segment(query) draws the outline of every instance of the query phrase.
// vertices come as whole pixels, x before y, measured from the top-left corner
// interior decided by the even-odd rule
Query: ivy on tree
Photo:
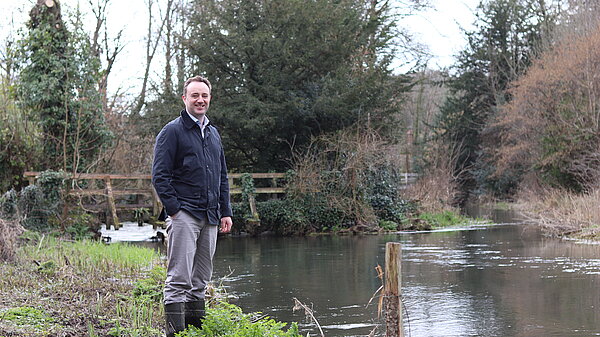
[[[18,100],[23,110],[31,112],[31,119],[39,121],[43,131],[43,159],[39,164],[38,169],[48,169],[85,172],[90,169],[99,150],[111,140],[111,134],[104,122],[101,93],[98,87],[101,78],[100,59],[92,52],[90,40],[83,28],[81,13],[76,13],[70,31],[62,17],[59,1],[40,1],[30,10],[30,18],[26,25],[27,29],[19,43],[19,52],[17,58],[17,64],[20,70],[17,85]]]

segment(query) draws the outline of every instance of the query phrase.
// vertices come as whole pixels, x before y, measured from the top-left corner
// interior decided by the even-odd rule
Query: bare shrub
[[[0,261],[6,261],[11,262],[15,260],[17,248],[18,248],[18,237],[22,234],[24,230],[18,221],[8,221],[0,218],[0,233],[2,233],[0,236]]]
[[[446,210],[455,210],[452,205],[456,202],[459,189],[457,185],[457,177],[453,176],[456,158],[452,157],[451,153],[457,153],[457,151],[450,151],[439,142],[432,142],[432,148],[427,151],[427,165],[416,182],[408,187],[403,193],[406,198],[418,201],[423,211],[428,212],[438,212]]]
[[[600,235],[600,212],[598,212],[598,206],[600,203],[600,189],[595,189],[587,193],[577,194],[562,189],[552,188],[544,188],[539,185],[535,188],[522,190],[519,200],[518,207],[523,215],[544,227],[546,232],[551,235],[558,236],[570,235],[575,234],[581,237],[593,237]]]
[[[356,129],[348,129],[332,136],[325,136],[314,140],[308,151],[301,155],[294,158],[295,176],[288,185],[290,197],[311,193],[319,192],[325,195],[330,206],[342,211],[360,225],[367,225],[376,223],[377,217],[373,205],[373,198],[374,194],[389,196],[388,202],[394,202],[394,198],[399,192],[397,184],[404,167],[399,145],[389,144],[372,129],[361,127]]]
[[[149,173],[152,161],[154,138],[151,136],[145,136],[146,132],[139,132],[140,125],[136,124],[136,120],[124,112],[129,107],[119,107],[105,114],[106,120],[115,136],[112,146],[102,151],[98,158],[98,165],[95,169],[99,172],[109,172],[129,174],[140,173],[145,174]]]
[[[498,122],[495,126],[501,131],[501,145],[496,152],[498,175],[510,170],[526,172],[536,171],[550,183],[580,190],[590,190],[597,187],[600,180],[600,109],[598,105],[600,101],[600,79],[597,75],[600,71],[600,27],[596,26],[592,33],[581,35],[566,36],[550,50],[544,53],[532,66],[526,75],[517,81],[511,90],[514,99],[503,108]]]

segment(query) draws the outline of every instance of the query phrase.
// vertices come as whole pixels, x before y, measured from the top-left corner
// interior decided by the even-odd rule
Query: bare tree
[[[177,67],[177,92],[181,93],[183,89],[183,84],[185,80],[186,54],[186,48],[184,47],[185,37],[188,36],[189,26],[187,22],[186,15],[184,15],[187,5],[187,0],[180,0],[178,11],[179,14],[178,17],[179,30],[176,35],[176,41],[175,48]]]
[[[177,19],[173,17],[176,15],[177,9],[173,4],[172,6],[173,0],[168,0],[167,11],[165,17],[165,26],[166,30],[165,35],[165,70],[163,84],[163,88],[164,92],[169,93],[173,92],[172,71],[171,62],[173,58],[173,44],[174,42],[173,21]]]
[[[173,4],[173,0],[167,0],[167,6],[164,16],[159,6],[158,8],[160,21],[160,25],[156,31],[154,31],[153,24],[154,19],[153,12],[154,0],[147,0],[148,15],[148,25],[146,41],[146,65],[141,89],[135,105],[132,111],[134,115],[139,115],[144,105],[145,105],[149,79],[151,65],[159,45],[160,40],[169,19],[170,18],[171,8]]]
[[[92,38],[92,49],[96,57],[100,59],[104,57],[105,64],[102,72],[102,76],[98,85],[103,97],[103,110],[106,111],[114,106],[114,98],[109,108],[107,91],[108,79],[118,55],[122,52],[124,45],[122,42],[122,35],[124,30],[120,29],[114,37],[109,37],[106,10],[111,0],[87,0],[96,19],[96,23]]]

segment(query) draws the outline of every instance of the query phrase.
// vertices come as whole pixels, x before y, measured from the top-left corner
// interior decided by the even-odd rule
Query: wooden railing
[[[156,220],[161,210],[160,201],[151,183],[151,175],[147,174],[99,174],[77,173],[67,175],[73,182],[69,187],[67,194],[83,198],[89,196],[102,196],[106,198],[106,203],[83,204],[84,208],[100,211],[104,209],[106,216],[106,225],[108,229],[111,225],[117,229],[121,226],[116,210],[125,210],[152,209],[152,218]],[[285,178],[285,173],[249,173],[254,180],[268,180],[271,187],[255,187],[255,194],[285,194],[285,188],[278,186],[278,179]],[[229,179],[230,193],[234,195],[242,192],[240,187],[235,184],[235,180],[241,177],[242,173],[229,173]],[[136,199],[136,203],[115,203],[115,197],[133,195]],[[33,185],[40,172],[25,172],[24,177]],[[80,188],[79,181],[88,181],[85,188]],[[97,189],[98,181],[104,182],[104,186]],[[144,196],[151,202],[144,202],[140,196]],[[126,185],[124,187],[114,185]]]

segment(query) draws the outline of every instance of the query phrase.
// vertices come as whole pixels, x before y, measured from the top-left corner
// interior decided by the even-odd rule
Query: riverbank
[[[19,239],[19,246],[9,261],[0,262],[0,336],[67,336],[80,337],[85,336],[156,337],[163,336],[164,314],[162,303],[162,290],[165,277],[164,259],[156,250],[124,243],[104,244],[100,242],[87,240],[77,241],[66,241],[27,231]],[[209,308],[207,312],[206,329],[210,329],[216,334],[209,334],[192,329],[184,336],[213,336],[226,334],[232,331],[252,330],[264,337],[278,331],[278,336],[297,336],[297,326],[293,324],[285,331],[286,324],[273,321],[263,315],[244,314],[240,308],[225,302],[219,292],[211,286]]]
[[[571,193],[563,190],[553,189],[546,189],[542,191],[529,191],[521,193],[517,202],[513,204],[514,209],[520,212],[528,221],[536,224],[542,227],[543,231],[548,235],[559,237],[567,237],[585,240],[600,241],[600,187],[587,193]]]
[[[107,246],[100,242],[85,241],[67,242],[28,231],[22,236],[13,261],[0,264],[1,273],[0,286],[0,336],[160,336],[162,329],[162,308],[155,299],[159,296],[162,273],[162,262],[158,253],[150,249],[121,244]]]

